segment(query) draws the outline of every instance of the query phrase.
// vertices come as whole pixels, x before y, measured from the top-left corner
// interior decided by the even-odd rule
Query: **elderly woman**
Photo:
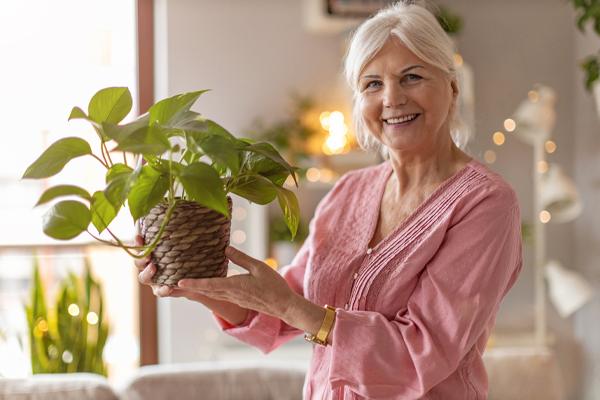
[[[380,149],[388,160],[376,166],[354,171],[342,177],[319,205],[310,226],[310,235],[293,261],[280,275],[265,264],[229,247],[226,253],[230,260],[248,270],[249,274],[221,278],[181,281],[178,288],[154,287],[156,295],[182,297],[202,303],[211,309],[225,332],[268,353],[300,333],[316,344],[304,388],[305,399],[484,399],[487,393],[487,380],[482,357],[501,300],[516,280],[522,265],[519,209],[515,193],[503,179],[460,150],[456,143],[463,141],[456,112],[458,90],[452,43],[430,12],[417,4],[401,3],[384,10],[362,24],[354,34],[346,59],[346,76],[354,92],[356,132],[363,147]],[[149,284],[156,267],[150,264],[140,274],[141,282]]]

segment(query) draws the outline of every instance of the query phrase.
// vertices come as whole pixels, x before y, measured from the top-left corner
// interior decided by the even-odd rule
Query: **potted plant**
[[[90,100],[87,113],[77,106],[72,109],[69,119],[84,119],[92,125],[97,135],[99,151],[94,154],[88,141],[77,137],[62,138],[51,145],[25,171],[23,178],[44,179],[59,173],[68,162],[77,157],[85,156],[94,157],[106,172],[106,187],[91,193],[76,185],[60,185],[48,188],[41,196],[36,206],[67,196],[76,199],[61,199],[48,210],[43,219],[43,230],[46,235],[59,240],[69,240],[87,231],[97,241],[122,248],[133,257],[143,258],[150,255],[157,268],[154,283],[176,286],[179,279],[226,276],[227,262],[224,251],[229,242],[231,199],[228,194],[233,193],[257,204],[268,204],[277,198],[292,237],[296,234],[299,216],[298,202],[293,192],[284,188],[283,184],[290,175],[296,183],[295,169],[285,161],[270,143],[235,137],[220,125],[191,110],[192,106],[205,90],[179,94],[153,104],[147,113],[128,123],[120,123],[131,110],[132,100],[129,90],[123,87],[110,87],[98,91]],[[126,244],[111,231],[110,224],[122,207],[127,207],[134,221],[138,221],[145,243],[142,247]],[[99,236],[105,230],[112,239],[106,240]],[[131,158],[137,158],[137,162],[130,163]]]

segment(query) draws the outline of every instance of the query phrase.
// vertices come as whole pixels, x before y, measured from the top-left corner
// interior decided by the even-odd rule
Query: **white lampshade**
[[[565,318],[569,316],[579,309],[594,297],[594,293],[592,287],[588,284],[582,276],[574,271],[566,269],[558,262],[554,260],[550,260],[545,267],[545,276],[547,280],[549,289],[549,298],[561,317]]]
[[[543,208],[549,212],[551,216],[551,222],[556,222],[560,223],[572,221],[580,215],[582,210],[582,206],[576,186],[573,182],[563,171],[559,165],[551,163],[547,172],[541,177],[541,199]]]
[[[526,100],[522,101],[512,117],[516,124],[515,136],[525,142],[532,145],[548,139],[555,125],[556,119],[555,107],[556,101],[556,95],[554,90],[548,86],[536,85]]]

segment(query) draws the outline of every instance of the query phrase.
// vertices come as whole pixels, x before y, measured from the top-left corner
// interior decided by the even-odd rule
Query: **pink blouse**
[[[444,182],[406,219],[390,234],[373,248],[368,247],[377,225],[380,204],[387,180],[393,171],[389,162],[349,173],[342,177],[320,203],[310,226],[310,235],[293,261],[282,273],[292,289],[319,305],[328,304],[337,307],[335,325],[331,332],[333,344],[327,347],[315,346],[304,386],[304,399],[485,399],[487,395],[487,377],[482,357],[500,302],[515,282],[522,266],[519,206],[514,191],[501,177],[477,161],[473,160]],[[216,318],[225,332],[268,353],[302,332],[273,317],[252,311],[241,326],[232,326],[222,319]]]

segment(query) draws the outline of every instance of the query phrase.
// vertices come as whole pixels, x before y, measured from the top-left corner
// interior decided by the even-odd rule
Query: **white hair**
[[[365,150],[378,150],[387,156],[385,147],[374,136],[368,132],[359,109],[358,99],[360,92],[358,83],[361,72],[385,44],[392,35],[401,41],[408,49],[425,62],[443,71],[450,80],[458,81],[454,63],[454,45],[452,41],[442,28],[433,14],[426,7],[422,1],[416,1],[404,0],[383,9],[360,25],[352,36],[345,59],[345,73],[346,79],[353,92],[353,118],[355,131],[358,143]],[[470,134],[466,126],[462,121],[458,113],[458,106],[455,106],[449,122],[451,137],[455,144],[460,148],[464,148],[468,142]]]

